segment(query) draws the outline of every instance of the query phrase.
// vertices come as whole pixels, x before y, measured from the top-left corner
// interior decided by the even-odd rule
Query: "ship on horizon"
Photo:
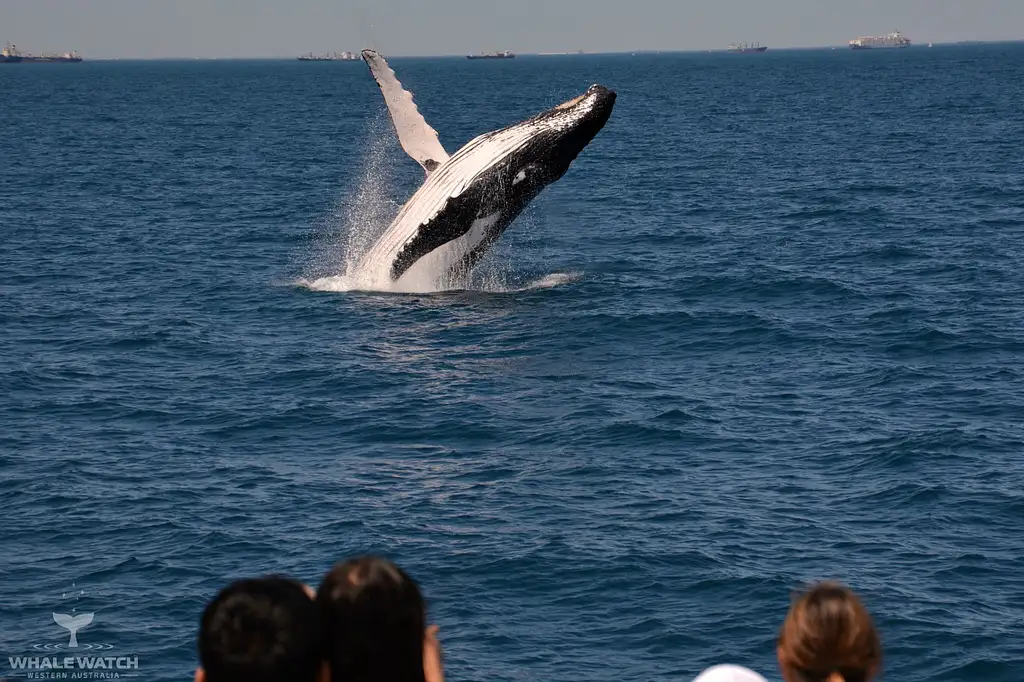
[[[40,55],[27,54],[23,54],[17,49],[16,45],[8,44],[0,51],[0,63],[75,63],[83,61],[82,57],[74,52],[66,52],[62,54],[52,54],[44,53]]]
[[[906,48],[911,46],[911,40],[902,35],[898,29],[889,35],[876,37],[875,36],[859,37],[849,42],[850,47],[855,50],[878,49]]]
[[[515,58],[515,54],[508,50],[501,52],[483,53],[466,55],[467,59],[510,59]]]
[[[307,54],[298,57],[298,61],[354,61],[361,60],[362,56],[349,51],[339,53],[335,52],[331,53],[326,53],[322,55],[315,55],[311,52]]]
[[[730,44],[727,52],[736,53],[760,53],[764,52],[769,48],[766,46],[760,46],[760,43],[754,44],[745,43],[743,44]]]

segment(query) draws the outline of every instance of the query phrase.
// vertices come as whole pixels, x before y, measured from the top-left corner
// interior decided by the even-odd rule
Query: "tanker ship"
[[[874,49],[905,48],[911,46],[911,40],[902,35],[898,30],[885,36],[875,37],[859,37],[850,41],[850,47],[855,50]]]
[[[44,53],[40,55],[24,54],[20,53],[15,45],[7,44],[0,52],[0,63],[76,63],[82,61],[82,57],[73,52],[66,52],[62,54],[50,54]]]

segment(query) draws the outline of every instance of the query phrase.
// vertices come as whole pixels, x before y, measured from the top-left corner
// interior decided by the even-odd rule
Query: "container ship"
[[[314,55],[312,52],[298,57],[298,61],[354,61],[363,59],[360,55],[347,51],[339,53],[335,52],[321,55]]]
[[[885,36],[877,37],[859,37],[850,41],[849,45],[853,50],[876,49],[903,48],[911,47],[911,40],[903,36],[898,30]]]
[[[755,45],[745,43],[741,45],[737,44],[731,44],[728,49],[729,52],[734,53],[760,53],[764,52],[768,49],[766,45],[761,47],[759,43]]]
[[[15,45],[7,44],[0,52],[0,63],[75,63],[83,61],[82,57],[73,52],[66,52],[62,54],[47,54],[45,53],[40,55],[22,54],[18,51]]]
[[[511,59],[516,56],[510,51],[507,50],[503,52],[484,53],[467,55],[467,59]]]

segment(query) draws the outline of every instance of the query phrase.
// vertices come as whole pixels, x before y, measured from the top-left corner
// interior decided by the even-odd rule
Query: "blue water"
[[[206,601],[232,578],[283,570],[314,584],[334,560],[370,550],[397,559],[423,586],[442,637],[450,680],[687,680],[712,662],[740,662],[777,679],[772,644],[794,588],[813,578],[838,577],[862,593],[882,629],[889,681],[1019,682],[1024,672],[1024,137],[1024,46],[995,45],[867,53],[800,51],[759,55],[621,55],[483,61],[394,59],[393,65],[448,148],[565,100],[598,81],[620,93],[611,121],[563,179],[545,191],[502,240],[470,291],[421,295],[311,290],[307,283],[336,273],[423,178],[393,139],[377,87],[361,63],[237,62],[100,63],[0,68],[0,500],[0,677],[11,674],[7,657],[66,648],[68,635],[50,614],[94,612],[78,641],[138,656],[143,680],[185,680],[192,674],[197,618]]]

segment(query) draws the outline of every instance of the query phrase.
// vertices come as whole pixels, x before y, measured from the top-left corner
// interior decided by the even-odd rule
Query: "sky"
[[[306,52],[353,51],[372,46],[387,55],[447,55],[509,49],[517,53],[574,51],[601,52],[722,49],[732,42],[756,42],[778,48],[841,45],[860,35],[879,35],[898,29],[917,43],[1024,38],[1024,0],[0,0],[0,42],[14,42],[23,53],[78,51],[85,58],[171,58],[293,57]]]

